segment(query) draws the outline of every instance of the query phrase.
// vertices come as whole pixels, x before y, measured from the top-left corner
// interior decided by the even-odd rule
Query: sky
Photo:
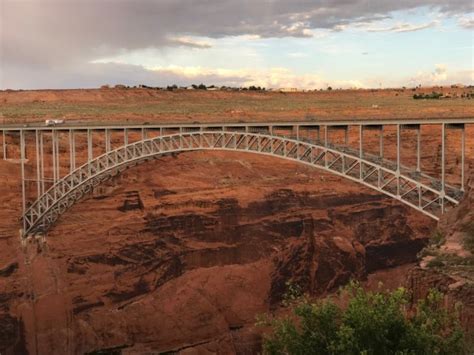
[[[203,83],[207,85],[245,86],[254,85],[270,88],[295,87],[302,89],[339,88],[366,88],[444,85],[459,83],[474,84],[474,0],[221,0],[0,0],[0,89],[92,88],[107,84],[165,86],[175,84],[182,86]]]

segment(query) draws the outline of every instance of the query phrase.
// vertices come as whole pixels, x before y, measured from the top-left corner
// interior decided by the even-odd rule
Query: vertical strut
[[[384,144],[383,140],[384,136],[384,127],[385,126],[381,125],[380,132],[379,142],[380,148],[379,146],[380,152],[380,158],[383,159],[384,155]]]
[[[56,131],[54,130],[52,130],[52,142],[51,140],[52,146],[52,151],[53,169],[53,183],[56,183],[58,177],[57,176],[57,169],[56,171],[57,165],[57,156],[56,147],[57,149],[56,140]]]
[[[125,128],[124,131],[124,145],[128,145],[128,128]],[[160,129],[161,131],[161,128]],[[161,134],[160,135],[161,137]]]
[[[75,169],[75,158],[76,154],[75,147],[75,134],[73,129],[70,129],[69,132],[69,140],[70,160],[70,172],[74,171]]]
[[[44,181],[44,150],[43,135],[43,131],[39,131],[39,142],[40,162],[40,166],[41,174],[40,172],[41,186],[41,194],[43,194],[45,190]]]
[[[442,123],[442,139],[441,148],[442,152],[441,153],[441,192],[440,197],[441,201],[441,213],[444,213],[444,205],[445,185],[445,142],[446,138],[445,133],[445,123]]]
[[[400,124],[397,124],[397,145],[396,150],[397,148],[397,172],[398,176],[400,172],[400,162],[401,158],[400,154],[401,138],[401,128]]]
[[[416,171],[419,172],[421,171],[421,124],[419,124],[417,130],[417,164]]]
[[[360,159],[362,159],[363,155],[363,125],[359,125],[359,155]],[[363,177],[363,166],[362,161],[360,161],[359,164],[360,179],[364,178]]]
[[[397,131],[397,148],[396,146],[397,152],[397,169],[396,173],[397,187],[397,196],[400,196],[400,162],[401,158],[400,154],[401,142],[401,128],[400,124],[398,124],[396,125]]]
[[[106,151],[107,153],[110,152],[111,148],[110,134],[110,130],[109,129],[105,129],[105,139]]]
[[[89,162],[91,161],[93,156],[92,145],[92,133],[91,129],[87,129],[87,137],[88,161]]]
[[[56,169],[57,179],[58,181],[61,177],[60,170],[60,159],[59,140],[59,135],[57,130],[55,130],[56,140],[56,155],[57,153],[56,162]]]
[[[464,192],[465,185],[464,180],[465,180],[464,176],[465,172],[465,126],[463,123],[461,134],[461,191]]]
[[[36,169],[37,189],[37,197],[38,199],[41,195],[41,172],[40,151],[40,140],[39,136],[40,132],[41,131],[37,130],[35,132],[35,141],[36,161]]]
[[[21,169],[22,191],[22,215],[24,215],[26,210],[26,198],[25,193],[26,195],[25,178],[25,165],[24,167],[26,155],[25,154],[25,131],[21,129],[20,134],[20,143],[21,165]],[[26,221],[24,217],[23,219],[23,231],[25,231],[26,227]]]
[[[7,158],[7,154],[6,141],[6,137],[5,130],[2,130],[2,136],[3,152],[3,160],[6,160]]]
[[[324,146],[327,147],[328,143],[328,127],[327,125],[323,126],[325,127],[324,140]]]

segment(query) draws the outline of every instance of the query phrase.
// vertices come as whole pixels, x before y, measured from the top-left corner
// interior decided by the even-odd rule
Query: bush
[[[329,300],[311,303],[304,299],[294,304],[293,316],[268,321],[264,324],[271,325],[271,334],[265,337],[263,347],[266,354],[419,354],[464,354],[464,338],[456,314],[450,313],[442,306],[442,295],[435,291],[430,291],[426,299],[420,301],[413,312],[407,312],[408,297],[407,290],[400,288],[393,292],[366,292],[356,283],[351,283],[345,290],[344,296],[348,303],[347,307],[342,307]]]
[[[432,245],[438,247],[445,243],[445,237],[443,233],[438,229],[436,229],[431,236],[430,241],[430,245]]]
[[[419,93],[421,94],[415,94],[413,95],[413,99],[438,99],[442,97],[442,93],[434,92],[430,93],[432,94],[425,94]]]
[[[442,259],[444,259],[441,257],[436,257],[432,259],[427,263],[427,267],[433,267],[431,268],[440,267],[444,267],[445,265],[445,264]]]

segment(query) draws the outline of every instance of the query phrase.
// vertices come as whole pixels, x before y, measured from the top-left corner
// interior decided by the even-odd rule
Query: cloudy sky
[[[215,85],[316,88],[335,87],[382,87],[426,85],[443,85],[460,82],[470,84],[474,83],[474,0],[175,0],[0,0],[0,89],[75,88],[97,87],[103,84],[187,85],[201,82]]]

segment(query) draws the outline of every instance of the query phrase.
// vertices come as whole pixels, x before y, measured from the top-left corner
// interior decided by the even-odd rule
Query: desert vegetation
[[[425,299],[420,299],[414,307],[410,306],[410,295],[406,289],[400,288],[394,291],[365,291],[358,283],[352,282],[340,292],[337,298],[321,300],[313,302],[302,296],[295,297],[295,286],[291,287],[286,301],[292,313],[284,318],[266,319],[259,324],[270,326],[271,331],[265,338],[263,346],[265,354],[428,354],[468,354],[468,345],[458,319],[458,310],[448,311],[443,305],[443,295],[432,289]]]

